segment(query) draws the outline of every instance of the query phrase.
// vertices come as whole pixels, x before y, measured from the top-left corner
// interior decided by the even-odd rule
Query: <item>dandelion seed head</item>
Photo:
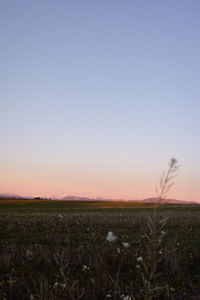
[[[177,165],[178,161],[176,158],[171,158],[170,163],[170,167],[172,168],[176,163]]]
[[[106,240],[109,242],[115,242],[117,238],[117,236],[112,233],[114,232],[110,231],[109,231],[107,235]]]
[[[28,250],[26,250],[26,257],[29,259],[31,259],[33,254],[32,251]]]
[[[88,266],[84,265],[83,266],[82,270],[85,271],[89,270],[90,268]]]
[[[61,288],[64,289],[66,288],[66,284],[64,284],[60,283]]]
[[[122,294],[121,297],[122,300],[131,300],[132,298],[128,295],[126,295]]]
[[[64,218],[64,215],[60,214],[58,214],[58,219],[61,220]]]
[[[141,261],[142,263],[143,259],[141,256],[137,258],[137,261]]]
[[[123,247],[128,248],[130,247],[130,244],[128,242],[124,242],[122,243]]]
[[[66,284],[57,282],[55,282],[53,286],[53,288],[62,287],[60,288],[65,289],[66,288]]]
[[[140,265],[137,264],[136,267],[138,269],[140,269]]]
[[[57,282],[55,282],[53,286],[53,288],[55,288],[60,284]]]

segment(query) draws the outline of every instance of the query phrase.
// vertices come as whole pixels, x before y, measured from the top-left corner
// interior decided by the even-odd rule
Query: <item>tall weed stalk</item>
[[[167,222],[167,218],[163,219],[160,219],[157,213],[156,206],[154,209],[153,217],[149,216],[147,221],[148,231],[144,238],[144,248],[146,260],[143,260],[142,256],[138,258],[139,263],[138,267],[141,271],[142,280],[144,288],[142,292],[143,292],[143,299],[145,300],[154,298],[162,294],[166,286],[159,286],[158,281],[159,276],[161,275],[158,271],[158,264],[162,261],[163,257],[163,253],[162,249],[166,233],[165,229]],[[163,172],[160,178],[159,186],[156,190],[157,195],[159,203],[163,203],[166,197],[168,192],[173,185],[174,184],[173,180],[177,175],[176,173],[179,167],[178,162],[175,158],[172,158],[169,163],[169,167],[167,173]]]

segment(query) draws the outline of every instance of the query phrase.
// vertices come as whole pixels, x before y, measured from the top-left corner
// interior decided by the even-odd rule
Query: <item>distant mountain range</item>
[[[95,200],[87,197],[70,196],[63,196],[65,197],[61,198],[61,200],[67,200],[71,201],[69,200],[76,201],[88,201]]]
[[[184,200],[168,199],[163,199],[162,202],[163,203],[181,204],[200,204],[199,202],[191,201]],[[152,198],[148,198],[140,201],[143,202],[153,203],[157,203],[161,200],[159,198],[156,197]]]
[[[143,199],[144,200],[133,200],[115,199],[111,199],[103,198],[99,197],[95,198],[79,197],[75,196],[66,196],[62,198],[62,200],[66,200],[71,201],[69,200],[82,201],[119,201],[136,202],[143,202],[152,203],[156,203],[160,202],[160,199],[156,197]],[[182,204],[199,204],[198,202],[192,201],[183,200],[171,199],[164,199],[163,198],[162,203]]]
[[[147,198],[142,200],[133,200],[115,199],[109,199],[100,197],[94,198],[83,197],[75,196],[65,196],[59,199],[55,198],[33,197],[29,197],[21,196],[16,194],[6,193],[0,193],[0,199],[40,199],[51,200],[78,201],[117,201],[136,202],[156,203],[160,202],[158,197]],[[200,204],[199,202],[183,200],[171,199],[166,199],[162,200],[162,203],[170,204]]]
[[[8,193],[0,193],[0,198],[3,198],[6,199],[4,198],[8,199],[6,198],[11,199],[25,199],[28,197],[24,197],[16,194]]]
[[[61,199],[63,200],[67,200],[71,201],[69,200],[82,201],[124,201],[124,199],[111,199],[99,197],[93,198],[84,197],[72,196],[65,196]]]

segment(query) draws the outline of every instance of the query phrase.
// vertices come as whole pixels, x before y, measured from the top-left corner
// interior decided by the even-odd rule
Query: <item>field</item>
[[[0,200],[0,300],[37,299],[45,300],[56,299],[84,300],[107,299],[200,299],[200,205],[157,205],[122,202],[86,202],[23,200]]]

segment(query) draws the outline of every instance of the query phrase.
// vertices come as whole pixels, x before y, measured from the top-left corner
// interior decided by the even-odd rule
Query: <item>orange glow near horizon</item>
[[[69,172],[69,174],[62,174],[59,177],[56,172],[50,176],[46,171],[37,175],[33,173],[25,173],[22,169],[20,173],[16,170],[15,172],[4,172],[4,176],[1,176],[1,193],[10,193],[33,197],[37,196],[46,197],[56,197],[60,198],[64,196],[72,196],[70,195],[81,197],[95,198],[100,197],[110,199],[139,200],[156,196],[155,191],[156,184],[158,180],[157,176],[153,176],[138,174],[135,177],[130,174],[117,174],[113,172],[109,174],[92,174],[84,173],[78,175],[74,172]],[[200,189],[197,182],[189,182],[188,178],[177,178],[176,183],[169,192],[167,198],[192,201],[200,201],[199,194],[200,196]]]
[[[62,164],[57,162],[45,163],[44,159],[41,163],[36,164],[25,162],[23,156],[20,162],[5,163],[2,167],[0,175],[1,188],[0,193],[9,193],[18,194],[23,196],[60,197],[73,195],[82,197],[95,198],[99,197],[111,199],[139,200],[156,196],[155,189],[159,182],[160,175],[163,169],[168,169],[167,163],[161,166],[159,163],[144,161],[142,163],[135,160],[130,163],[129,160],[119,160],[118,157],[114,160],[106,164],[98,160],[93,160],[89,158],[84,160],[79,159],[78,163],[63,162]],[[198,181],[199,175],[197,169],[190,165],[182,166],[178,171],[178,175],[175,179],[175,184],[170,190],[167,197],[171,199],[194,201],[200,201],[200,186]]]

